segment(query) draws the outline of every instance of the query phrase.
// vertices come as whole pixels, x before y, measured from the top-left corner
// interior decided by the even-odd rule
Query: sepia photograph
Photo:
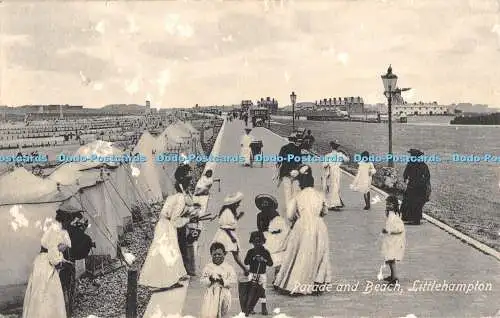
[[[500,318],[500,0],[155,0],[31,1],[1,0],[0,5],[0,318],[240,318],[249,317],[298,318],[362,317],[387,318]]]

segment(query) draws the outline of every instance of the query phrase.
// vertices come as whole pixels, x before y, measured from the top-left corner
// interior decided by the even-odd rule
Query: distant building
[[[407,103],[400,105],[394,105],[392,110],[394,114],[405,116],[433,115],[446,115],[450,114],[448,106],[444,105],[440,105],[436,102],[430,103],[419,102],[417,103]]]
[[[249,111],[250,108],[253,107],[253,102],[250,100],[242,100],[241,105],[241,110],[245,112]]]
[[[271,97],[267,97],[265,98],[266,99],[262,98],[256,103],[258,107],[265,107],[269,109],[269,113],[272,114],[276,114],[278,110],[278,102],[273,97],[271,100]]]
[[[449,112],[452,114],[459,112],[464,113],[491,113],[496,112],[496,109],[489,108],[488,105],[477,104],[465,103],[461,103],[457,104],[453,104],[449,106]]]
[[[428,102],[406,103],[400,93],[393,96],[392,105],[392,113],[397,115],[404,116],[434,115],[445,115],[450,114],[448,106],[444,105],[439,105],[436,101],[432,102]]]
[[[14,107],[19,111],[27,113],[55,113],[59,114],[61,110],[61,108],[64,112],[69,111],[80,111],[84,110],[83,106],[79,105],[77,106],[71,105],[65,104],[67,105],[27,105],[16,107]]]
[[[335,110],[346,111],[350,114],[360,114],[364,113],[364,102],[363,98],[359,97],[344,97],[324,98],[320,100],[315,102],[315,108],[318,110]]]

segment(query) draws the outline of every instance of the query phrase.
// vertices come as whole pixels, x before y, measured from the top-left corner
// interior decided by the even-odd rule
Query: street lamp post
[[[384,94],[388,100],[388,118],[389,140],[389,154],[388,167],[394,167],[394,164],[392,156],[392,98],[394,94],[399,94],[403,91],[407,91],[411,88],[405,88],[401,89],[397,88],[397,81],[398,77],[392,73],[392,66],[390,65],[388,69],[386,74],[381,76],[384,86]]]
[[[290,96],[291,101],[292,105],[292,132],[296,131],[295,130],[295,112],[296,96],[295,92],[292,92]]]

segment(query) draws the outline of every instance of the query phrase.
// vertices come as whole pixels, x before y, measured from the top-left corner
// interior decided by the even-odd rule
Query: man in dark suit
[[[186,157],[181,155],[181,158],[182,162],[177,168],[174,174],[175,179],[176,183],[175,186],[180,185],[181,185],[184,192],[188,192],[190,191],[189,187],[192,179],[192,169],[189,161]]]
[[[288,137],[289,143],[283,146],[280,151],[278,155],[282,162],[278,162],[277,166],[279,169],[279,183],[282,187],[284,192],[285,206],[285,214],[287,209],[289,202],[296,192],[297,193],[299,189],[298,181],[290,175],[291,171],[298,170],[301,164],[301,151],[300,146],[302,142],[296,135],[297,134],[293,133]]]

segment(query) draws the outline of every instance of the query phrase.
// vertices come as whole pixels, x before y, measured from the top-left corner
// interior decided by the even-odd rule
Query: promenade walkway
[[[363,211],[363,196],[348,189],[353,177],[344,173],[341,182],[341,194],[346,207],[342,212],[331,212],[325,218],[329,231],[331,260],[334,278],[333,290],[321,296],[290,297],[277,294],[271,287],[272,273],[269,278],[268,305],[271,312],[278,307],[286,316],[301,317],[402,317],[412,314],[418,317],[492,317],[500,312],[500,262],[494,258],[484,254],[429,223],[425,222],[419,226],[406,226],[407,244],[405,258],[398,266],[398,270],[402,291],[380,291],[364,292],[371,282],[378,284],[377,275],[383,260],[380,254],[380,234],[385,222],[385,197],[380,193],[372,191],[373,203],[370,211]],[[256,216],[258,212],[254,204],[254,197],[262,192],[277,196],[282,209],[284,205],[282,192],[272,180],[275,172],[275,163],[264,163],[264,167],[249,168],[234,164],[224,164],[215,166],[214,176],[221,179],[221,191],[217,192],[217,184],[213,188],[208,207],[209,212],[218,213],[225,195],[241,190],[245,196],[240,209],[246,213],[239,223],[239,234],[243,258],[250,247],[248,234],[256,228]],[[238,155],[240,138],[244,127],[240,120],[225,123],[219,155]],[[197,277],[193,277],[190,282],[184,304],[183,314],[198,317],[204,290]],[[492,289],[480,291],[476,289],[467,293],[463,291],[432,291],[428,286],[426,290],[412,291],[412,287],[423,287],[418,281],[442,283],[480,283]],[[286,141],[265,128],[255,128],[251,134],[263,141],[265,154],[277,154]],[[210,260],[208,248],[218,226],[217,220],[206,224],[200,240],[198,263],[199,271]],[[240,311],[236,286],[232,291],[233,299],[231,316],[237,315]],[[316,187],[320,186],[320,168],[313,164]],[[234,265],[241,279],[241,272],[228,254],[229,263]],[[357,290],[347,290],[346,283],[358,286]],[[337,286],[346,290],[336,291]]]

